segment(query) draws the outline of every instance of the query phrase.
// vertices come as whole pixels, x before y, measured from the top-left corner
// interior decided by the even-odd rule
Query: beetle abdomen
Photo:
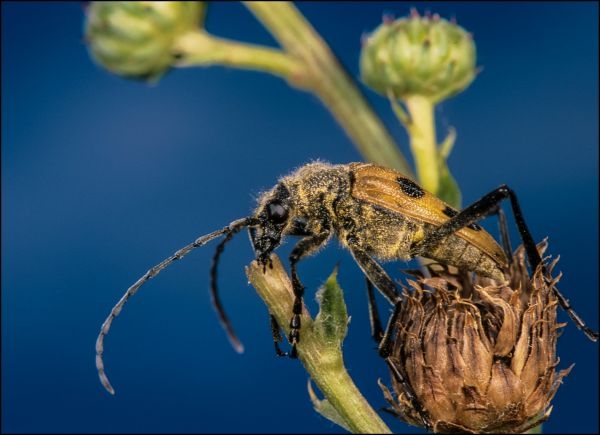
[[[504,280],[504,275],[497,263],[492,258],[479,248],[462,238],[452,234],[442,239],[428,252],[421,253],[421,255],[444,264],[454,266],[461,269],[471,271],[483,276],[499,280]]]
[[[373,204],[368,203],[349,197],[346,201],[340,202],[337,208],[337,217],[340,224],[338,228],[340,241],[344,244],[345,238],[350,234],[357,245],[366,252],[381,260],[388,260],[399,259],[408,260],[412,259],[411,250],[416,234],[423,233],[423,223]]]

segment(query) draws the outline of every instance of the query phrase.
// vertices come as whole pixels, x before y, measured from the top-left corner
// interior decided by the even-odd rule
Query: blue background
[[[315,96],[289,88],[281,79],[260,73],[219,68],[176,70],[153,86],[121,79],[93,65],[81,40],[83,12],[80,4],[2,3],[2,432],[343,432],[313,411],[306,390],[307,375],[299,363],[274,357],[266,308],[245,279],[243,268],[253,256],[245,235],[228,245],[221,267],[221,288],[225,306],[247,349],[240,357],[230,347],[210,305],[207,288],[212,247],[198,250],[145,286],[120,315],[106,341],[105,364],[118,394],[113,398],[99,385],[94,364],[94,344],[100,325],[126,288],[151,266],[198,236],[249,213],[259,192],[291,169],[317,158],[339,163],[361,160],[359,153]],[[444,103],[436,112],[440,134],[451,124],[458,128],[458,141],[449,163],[469,203],[504,182],[516,189],[535,239],[550,235],[550,253],[560,254],[561,288],[592,327],[598,330],[598,4],[564,3],[413,4],[451,17],[474,34],[483,72],[466,92]],[[315,313],[314,291],[341,260],[340,283],[345,288],[352,321],[344,349],[348,370],[375,408],[386,405],[375,380],[390,378],[370,339],[365,295],[359,271],[347,253],[332,243],[325,251],[300,265],[310,307]],[[569,323],[558,345],[561,367],[577,363],[554,399],[554,410],[544,432],[598,432],[598,349]],[[378,26],[383,12],[407,15],[409,4],[309,3],[298,5],[356,78],[361,34]],[[246,9],[238,3],[212,4],[206,27],[217,35],[271,45],[275,42]],[[406,153],[407,139],[384,99],[365,89],[367,96]],[[382,416],[396,432],[416,431],[386,415]],[[402,263],[385,266],[397,277]],[[279,251],[282,257],[290,251],[290,242]],[[495,232],[495,220],[485,226]]]

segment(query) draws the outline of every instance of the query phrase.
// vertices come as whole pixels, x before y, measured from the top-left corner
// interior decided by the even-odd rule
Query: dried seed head
[[[499,285],[491,279],[477,277],[472,281],[468,274],[437,265],[429,266],[432,277],[408,281],[412,291],[405,290],[406,301],[400,311],[391,361],[408,381],[419,403],[427,414],[435,432],[504,433],[521,433],[547,419],[551,411],[550,403],[563,377],[568,374],[571,368],[557,372],[556,342],[559,330],[565,324],[558,324],[556,318],[557,301],[552,289],[560,277],[547,284],[539,267],[531,280],[528,276],[522,247],[516,251],[509,273],[509,286]],[[413,425],[421,425],[422,420],[400,384],[392,377],[396,400],[383,385],[386,398],[399,418]],[[547,245],[544,241],[538,247],[542,255]],[[555,260],[548,268],[550,272],[556,264]]]

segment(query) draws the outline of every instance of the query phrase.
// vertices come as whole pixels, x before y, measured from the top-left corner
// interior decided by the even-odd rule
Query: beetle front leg
[[[313,253],[326,243],[331,234],[328,229],[322,233],[304,238],[298,242],[292,251],[289,257],[291,272],[292,285],[294,294],[293,313],[290,323],[290,332],[288,338],[292,346],[289,356],[291,358],[297,358],[297,344],[300,339],[301,318],[303,302],[304,287],[298,276],[297,269],[297,263],[303,258]]]
[[[276,355],[282,357],[287,356],[287,353],[282,351],[279,346],[279,344],[282,340],[280,332],[280,327],[274,315],[269,311],[271,329]]]

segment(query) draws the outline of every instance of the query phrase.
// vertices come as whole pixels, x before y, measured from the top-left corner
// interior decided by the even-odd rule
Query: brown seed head
[[[521,433],[547,419],[551,411],[550,402],[563,378],[572,368],[557,372],[556,342],[559,330],[565,324],[558,324],[556,318],[557,301],[552,290],[560,275],[550,283],[546,282],[539,267],[531,280],[528,276],[523,248],[516,250],[508,275],[509,285],[502,285],[490,279],[476,277],[473,281],[468,274],[438,265],[429,266],[432,278],[420,277],[416,280],[408,280],[411,289],[404,287],[406,300],[399,314],[391,361],[408,381],[422,407],[427,414],[435,432],[448,433]],[[392,376],[396,398],[381,384],[385,397],[392,406],[391,411],[407,423],[420,426],[422,420],[399,382]],[[548,245],[545,240],[538,246],[541,256]],[[551,273],[558,259],[547,268]]]

